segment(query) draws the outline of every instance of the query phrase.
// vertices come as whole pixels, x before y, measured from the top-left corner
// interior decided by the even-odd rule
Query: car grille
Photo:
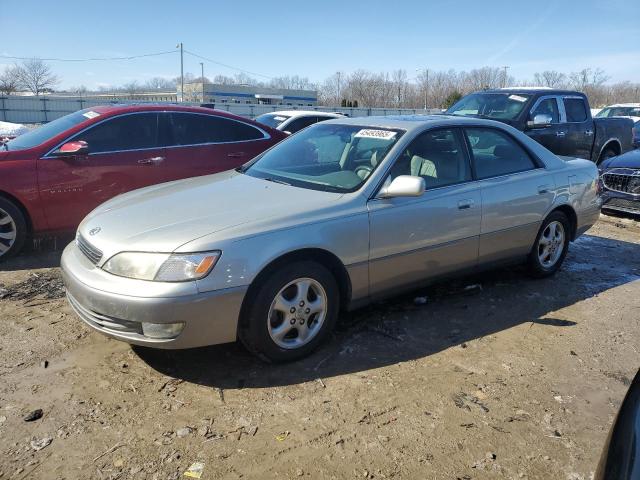
[[[91,245],[82,235],[78,233],[76,237],[76,243],[79,249],[94,265],[98,263],[101,259],[103,255],[103,252]]]
[[[614,169],[603,174],[602,177],[603,183],[606,188],[610,190],[625,193],[640,194],[640,170],[634,169]]]
[[[636,213],[640,213],[640,200],[636,201],[618,198],[610,198],[603,206],[603,208],[608,209],[619,210],[627,212]]]

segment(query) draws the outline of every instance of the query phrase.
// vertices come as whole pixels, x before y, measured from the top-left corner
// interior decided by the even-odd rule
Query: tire
[[[296,360],[308,355],[322,343],[334,328],[339,312],[339,289],[335,278],[324,266],[312,261],[299,261],[282,267],[274,271],[259,284],[249,290],[246,299],[251,303],[246,303],[240,321],[238,337],[248,350],[268,362],[284,362]],[[323,302],[325,309],[318,310]]]
[[[26,239],[27,233],[27,225],[25,217],[20,209],[14,203],[7,199],[0,197],[0,262],[17,254],[22,248]]]
[[[529,271],[532,276],[536,278],[543,278],[555,274],[562,264],[568,251],[571,232],[571,225],[566,215],[558,210],[550,214],[544,221],[537,235],[529,255],[528,261]],[[545,245],[547,249],[545,252]]]
[[[600,155],[599,159],[598,157],[597,165],[601,165],[600,164],[608,159],[618,155],[616,151],[612,148],[611,147],[607,147]]]

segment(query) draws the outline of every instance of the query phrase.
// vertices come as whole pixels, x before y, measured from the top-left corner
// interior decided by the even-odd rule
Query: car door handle
[[[538,187],[538,193],[541,194],[545,194],[549,192],[551,188],[551,186],[549,185],[541,185],[539,186]]]
[[[566,132],[560,131],[558,132],[556,132],[556,136],[559,137],[564,137],[566,136]]]
[[[152,157],[138,160],[138,164],[147,165],[152,165],[160,163],[165,160],[165,157],[159,156],[155,157]]]
[[[234,158],[239,158],[245,156],[245,152],[232,152],[227,155],[227,157]]]
[[[583,133],[588,136],[592,136],[594,132],[591,130],[587,130]]]
[[[462,210],[467,209],[473,208],[473,207],[475,203],[472,199],[463,199],[465,200],[460,200],[458,203],[458,209]]]

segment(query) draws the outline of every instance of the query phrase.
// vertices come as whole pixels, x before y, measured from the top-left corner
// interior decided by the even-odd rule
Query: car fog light
[[[151,338],[162,339],[168,339],[177,337],[183,329],[185,324],[183,322],[175,323],[156,323],[142,322],[142,327],[143,335]]]

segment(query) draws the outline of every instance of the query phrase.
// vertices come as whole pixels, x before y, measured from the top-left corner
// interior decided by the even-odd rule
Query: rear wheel
[[[534,277],[541,278],[553,275],[561,266],[567,253],[570,239],[570,224],[566,215],[559,211],[551,213],[544,221],[539,231],[533,246],[529,255],[529,268],[530,272]]]
[[[20,209],[12,202],[4,198],[0,197],[0,261],[10,257],[19,252],[24,244],[26,237],[27,227],[25,218]]]
[[[282,267],[271,274],[259,285],[247,294],[254,297],[243,313],[239,330],[239,338],[248,349],[264,360],[276,362],[284,362],[301,358],[309,354],[321,344],[334,327],[339,312],[339,293],[336,281],[332,274],[323,266],[314,262],[304,261]]]

